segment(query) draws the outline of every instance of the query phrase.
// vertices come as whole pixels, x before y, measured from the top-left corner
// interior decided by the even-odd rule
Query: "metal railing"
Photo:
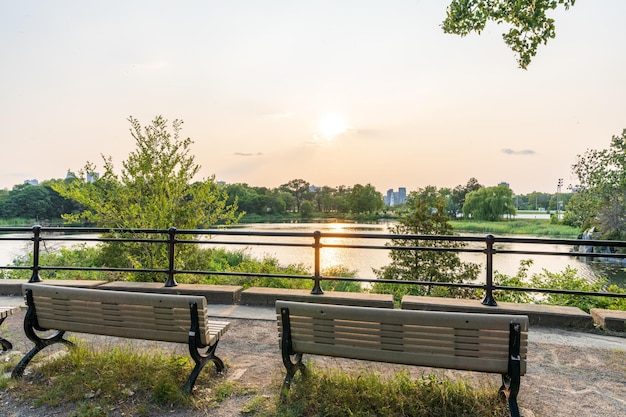
[[[575,290],[500,286],[493,283],[494,259],[501,254],[511,254],[603,258],[626,259],[626,254],[620,253],[622,248],[626,248],[626,241],[616,241],[511,237],[499,237],[489,234],[483,237],[473,236],[449,236],[352,233],[256,231],[224,229],[178,230],[174,227],[167,229],[120,229],[57,227],[44,227],[37,225],[30,227],[0,227],[0,242],[9,240],[32,242],[32,265],[10,265],[0,266],[0,270],[31,270],[30,282],[41,282],[40,271],[50,270],[127,272],[132,273],[155,273],[167,275],[164,287],[177,286],[176,276],[181,274],[250,277],[268,277],[312,280],[312,294],[322,294],[321,281],[351,281],[363,283],[377,282],[410,285],[467,288],[484,290],[483,304],[493,306],[497,305],[493,292],[497,290],[624,298],[626,294],[622,293],[579,291]],[[322,248],[334,248],[368,250],[385,250],[430,251],[468,253],[482,253],[485,257],[485,278],[483,283],[458,283],[412,280],[392,280],[349,277],[323,276],[321,272],[321,252]],[[190,244],[265,246],[311,248],[313,259],[313,275],[279,274],[176,269],[176,246]],[[127,268],[41,265],[40,246],[47,241],[84,242],[128,242],[167,245],[167,268]],[[495,247],[499,243],[506,243],[536,245],[565,245],[571,247],[570,251],[549,251],[500,249]],[[219,240],[219,236],[269,237],[273,241],[235,241]],[[331,244],[323,241],[330,238],[351,239],[365,239],[373,244]],[[419,241],[444,242],[460,242],[467,245],[461,247],[437,246],[420,246]],[[603,253],[573,250],[583,245],[589,247],[613,248],[620,252]],[[395,246],[375,243],[389,240],[399,240],[418,243],[417,245]],[[281,238],[299,238],[302,242],[284,242]],[[97,237],[74,236],[94,233]],[[211,236],[211,240],[202,237]]]

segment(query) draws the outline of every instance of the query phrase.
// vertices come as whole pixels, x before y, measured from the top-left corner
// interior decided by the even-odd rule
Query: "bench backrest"
[[[23,291],[31,290],[38,322],[40,328],[131,338],[172,342],[188,343],[191,323],[190,303],[197,303],[201,342],[205,345],[213,344],[207,317],[207,300],[202,296],[178,295],[116,291],[110,290],[75,288],[39,283],[23,285]]]
[[[282,334],[281,309],[288,308],[293,351],[303,353],[412,365],[506,374],[509,362],[509,348],[510,326],[512,322],[521,324],[520,355],[522,376],[526,371],[526,361],[528,320],[527,316],[495,314],[462,313],[374,308],[282,301],[276,301],[276,307],[280,334]]]

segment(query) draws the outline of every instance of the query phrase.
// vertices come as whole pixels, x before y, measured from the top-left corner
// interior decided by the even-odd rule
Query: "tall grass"
[[[551,224],[549,219],[517,219],[513,220],[504,220],[495,222],[464,220],[455,220],[450,222],[456,232],[478,233],[500,235],[526,235],[552,237],[567,238],[576,238],[580,232],[578,228],[561,224]]]
[[[358,371],[322,370],[309,364],[304,376],[298,374],[291,387],[291,392],[286,401],[278,406],[275,415],[280,417],[347,416],[355,417],[396,416],[426,417],[435,416],[449,417],[464,416],[468,417],[501,416],[509,415],[506,404],[498,395],[498,388],[490,385],[474,388],[462,379],[439,378],[433,375],[426,375],[413,380],[407,371],[400,371],[390,378],[385,378],[378,373],[367,371]]]
[[[244,389],[216,374],[214,367],[210,364],[201,372],[196,383],[196,389],[201,391],[201,395],[190,396],[183,394],[182,387],[193,367],[188,357],[169,354],[162,350],[152,348],[141,350],[131,343],[113,344],[95,349],[88,347],[84,341],[73,340],[77,346],[67,350],[67,354],[56,356],[36,367],[22,379],[8,381],[8,389],[22,400],[30,402],[36,407],[50,407],[69,406],[78,410],[72,415],[109,416],[109,410],[116,409],[122,411],[123,415],[166,415],[172,409],[180,408],[187,409],[209,408],[233,395],[247,393]]]

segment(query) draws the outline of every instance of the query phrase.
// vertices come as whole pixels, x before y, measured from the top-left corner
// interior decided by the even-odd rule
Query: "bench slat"
[[[189,328],[184,331],[172,332],[169,328],[165,330],[125,327],[116,327],[111,325],[96,327],[90,324],[84,323],[53,320],[47,320],[41,325],[45,328],[56,329],[61,329],[72,332],[94,334],[119,337],[170,342],[187,343]],[[228,329],[229,325],[216,328],[210,326],[209,331],[205,336],[206,345],[212,345],[219,340],[220,336]]]
[[[184,307],[189,305],[190,301],[196,302],[199,308],[206,308],[206,299],[202,296],[180,295],[153,293],[144,293],[121,291],[90,289],[67,287],[63,287],[41,283],[36,284],[25,284],[23,288],[37,287],[36,293],[38,296],[54,298],[58,300],[62,300],[73,301],[77,300],[102,303],[103,304],[127,304],[151,306],[158,305],[168,308]]]
[[[489,358],[473,358],[436,354],[424,354],[413,352],[382,351],[373,349],[366,349],[338,346],[332,346],[332,350],[318,343],[309,343],[301,342],[295,350],[299,352],[320,355],[391,363],[439,368],[498,373],[506,372],[508,365],[508,359],[500,360]]]
[[[394,341],[385,340],[373,341],[349,339],[298,336],[293,343],[295,351],[301,351],[300,343],[317,343],[329,346],[329,350],[339,346],[355,348],[378,350],[430,353],[439,353],[454,356],[479,357],[508,360],[508,345],[502,345],[471,343],[398,343]]]
[[[111,291],[51,286],[43,284],[26,284],[25,288],[33,288],[33,298],[35,302],[39,325],[44,328],[112,336],[186,343],[188,339],[191,320],[189,305],[196,302],[198,309],[201,342],[205,345],[213,345],[228,328],[227,323],[213,325],[207,320],[206,299],[201,296],[194,296]]]
[[[325,304],[323,305],[311,303],[299,303],[291,313],[292,317],[297,316],[299,311],[303,316],[323,319],[328,318],[331,312],[333,320],[354,320],[366,322],[393,324],[409,324],[442,327],[493,329],[507,329],[510,322],[519,319],[523,320],[524,316],[504,314],[488,314],[476,313],[468,314],[455,312],[421,311],[417,315],[414,310],[402,310],[378,308],[357,307],[349,306],[341,306]],[[294,305],[296,302],[278,301],[278,305],[285,306]],[[522,331],[528,331],[526,326]]]
[[[520,348],[521,374],[525,374],[526,366],[528,320],[526,316],[456,313],[383,309],[277,301],[276,308],[279,318],[279,329],[282,333],[280,310],[283,306],[289,309],[292,343],[295,352],[414,365],[488,372],[506,373],[508,367],[510,322],[519,322],[522,328]]]
[[[449,348],[463,350],[477,350],[508,355],[509,330],[475,330],[409,325],[393,325],[356,321],[342,321],[326,319],[313,319],[296,316],[290,319],[292,330],[295,339],[308,340],[317,340],[321,343],[334,344],[342,341],[357,346],[382,346],[387,349],[410,348],[414,346],[418,348],[430,347],[437,349]],[[527,333],[523,333],[522,354],[526,356]]]

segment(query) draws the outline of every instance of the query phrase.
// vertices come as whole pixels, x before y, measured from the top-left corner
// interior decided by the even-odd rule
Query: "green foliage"
[[[59,219],[63,213],[79,211],[81,209],[80,205],[73,201],[63,197],[53,189],[53,185],[62,182],[59,180],[46,181],[39,185],[23,184],[15,185],[11,191],[0,193],[0,218],[8,219],[13,218],[23,218],[29,221],[23,224],[33,225],[33,221],[37,223],[46,222],[50,222]],[[18,225],[18,223],[14,223],[11,225]]]
[[[371,213],[382,209],[384,205],[382,194],[375,189],[372,185],[368,184],[364,186],[360,184],[356,184],[352,189],[348,197],[348,201],[351,212],[356,214],[363,213]]]
[[[512,198],[513,196],[511,189],[503,185],[497,185],[499,186],[482,188],[467,194],[463,208],[463,214],[465,218],[471,218],[476,220],[493,221],[501,220],[504,215],[514,215],[516,211]]]
[[[324,280],[321,284],[322,291],[358,292],[364,292],[360,282],[337,280]],[[329,277],[335,277],[352,278],[356,276],[356,271],[350,270],[343,266],[334,266],[321,271],[321,275]]]
[[[623,129],[621,136],[613,136],[610,147],[602,150],[589,150],[583,155],[579,155],[577,163],[573,165],[573,169],[580,182],[578,194],[567,206],[567,211],[572,213],[566,217],[569,224],[579,224],[583,227],[595,226],[603,239],[626,240],[626,232],[624,227],[626,216],[626,129]]]
[[[170,134],[167,120],[158,115],[149,126],[142,127],[138,120],[129,117],[131,135],[135,141],[136,148],[123,163],[120,176],[115,172],[111,158],[104,158],[104,174],[92,183],[88,178],[97,178],[95,165],[88,162],[73,180],[55,184],[54,188],[59,194],[82,204],[86,209],[78,214],[67,214],[63,217],[70,222],[82,220],[108,228],[132,228],[165,229],[174,226],[180,229],[206,228],[221,223],[235,223],[238,219],[236,202],[229,205],[226,193],[211,178],[196,182],[192,182],[200,168],[189,153],[192,140],[179,138],[182,122],[176,119],[172,124]],[[167,257],[167,246],[148,243],[115,242],[105,245],[103,252],[107,266],[127,268],[162,268]],[[185,256],[195,251],[192,247],[177,252],[177,261],[182,267],[185,263]],[[132,234],[134,238],[154,238],[154,236]],[[149,278],[156,281],[161,279],[153,275]]]
[[[476,278],[479,271],[479,266],[475,264],[461,261],[457,253],[437,250],[441,248],[448,249],[459,248],[463,246],[462,242],[432,240],[405,238],[392,239],[387,245],[398,248],[389,250],[390,264],[374,271],[378,279],[393,280],[414,280],[430,282],[467,282],[472,281]],[[389,229],[391,233],[401,235],[421,234],[426,235],[452,235],[452,229],[446,211],[446,199],[433,187],[428,187],[417,192],[410,193],[407,199],[407,205],[408,213]],[[372,284],[372,291],[378,293],[389,293],[394,294],[394,299],[399,300],[403,294],[414,295],[432,295],[432,286],[421,287],[397,284],[381,283]],[[436,250],[401,249],[401,247],[419,246],[421,248],[432,248]],[[448,296],[455,296],[455,289],[446,290]]]
[[[76,346],[68,350],[67,355],[56,356],[50,360],[44,362],[30,374],[19,380],[11,380],[10,385],[12,391],[22,399],[32,401],[37,406],[49,406],[54,407],[66,404],[74,404],[76,410],[74,415],[87,416],[106,416],[113,407],[121,410],[128,415],[154,415],[167,414],[162,407],[197,407],[221,401],[227,396],[236,392],[243,392],[242,388],[233,383],[218,378],[211,366],[207,366],[200,374],[196,384],[197,389],[205,391],[200,400],[186,395],[182,392],[182,387],[193,367],[188,357],[170,355],[154,349],[143,351],[130,344],[119,346],[111,346],[98,350],[88,347],[85,341],[75,341]],[[46,382],[42,390],[42,380]]]
[[[43,249],[40,253],[39,266],[58,267],[78,267],[93,268],[103,266],[101,251],[102,246],[88,246],[83,243],[70,248],[64,247],[57,250],[49,250]],[[110,281],[120,279],[120,274],[111,272],[99,271],[83,271],[61,270],[54,269],[50,270],[42,270],[39,274],[44,279],[57,279],[62,280],[66,279],[77,280],[101,280]],[[8,270],[2,272],[5,278],[16,279],[29,279],[32,273],[30,270]],[[13,259],[13,266],[32,266],[33,262],[32,253]]]
[[[567,290],[585,292],[602,292],[616,294],[626,294],[626,289],[608,283],[607,279],[601,279],[595,282],[591,282],[578,276],[578,271],[568,266],[563,272],[555,273],[543,269],[542,273],[534,274],[528,279],[528,269],[533,264],[532,260],[522,260],[516,275],[512,277],[496,272],[494,276],[494,283],[499,286],[507,286],[525,288],[540,288],[556,290]],[[558,293],[536,294],[514,291],[498,290],[493,294],[497,301],[505,301],[578,307],[584,311],[589,312],[591,308],[626,310],[626,299],[613,297],[559,294]]]
[[[601,199],[592,192],[585,190],[580,190],[573,195],[569,200],[566,206],[566,210],[563,217],[562,222],[563,224],[578,228],[580,231],[592,228],[596,220],[597,214],[601,208]]]
[[[447,213],[451,218],[455,218],[462,213],[462,209],[465,202],[466,194],[484,187],[482,186],[475,177],[470,178],[465,186],[461,185],[456,186],[454,189],[443,189],[439,191],[443,196],[447,198]]]
[[[554,19],[548,17],[548,13],[561,5],[566,9],[575,4],[575,0],[544,0],[522,1],[500,0],[453,0],[447,8],[447,16],[442,25],[443,32],[465,36],[472,32],[481,33],[490,19],[498,24],[505,23],[510,29],[502,35],[505,42],[517,56],[517,60],[520,68],[526,69],[537,52],[538,46],[546,43],[556,35]]]
[[[129,117],[131,135],[135,141],[136,148],[122,164],[121,175],[116,174],[111,157],[103,157],[105,174],[94,182],[89,182],[86,178],[95,176],[96,166],[88,162],[73,181],[66,182],[53,186],[59,193],[82,204],[87,209],[78,215],[65,215],[68,220],[85,220],[102,227],[167,229],[172,226],[182,229],[192,229],[212,226],[221,222],[230,223],[237,222],[236,204],[226,205],[227,196],[211,178],[198,182],[192,182],[200,168],[189,153],[192,140],[179,138],[182,122],[176,119],[172,124],[170,134],[167,120],[158,115],[149,126],[142,127],[138,120]]]
[[[310,192],[310,184],[306,181],[302,179],[294,179],[285,184],[281,185],[280,189],[293,195],[295,202],[295,207],[288,207],[288,209],[295,209],[295,211],[300,211],[300,206],[304,200]]]
[[[503,286],[528,288],[528,269],[533,264],[533,260],[521,260],[518,270],[515,276],[510,277],[495,270],[493,281],[496,286]],[[521,303],[532,303],[536,301],[534,297],[530,293],[522,291],[506,291],[498,290],[494,292],[494,298],[498,301]]]
[[[468,220],[458,220],[450,222],[455,231],[459,232],[492,234],[497,235],[507,235],[514,234],[519,235],[548,236],[568,238],[576,238],[579,233],[579,228],[561,224],[552,224],[548,219],[506,219],[501,221],[495,222]]]
[[[427,416],[506,416],[508,412],[505,402],[499,398],[497,387],[490,385],[474,388],[461,379],[452,379],[430,375],[424,375],[419,378],[412,378],[407,371],[401,371],[386,379],[378,373],[365,370],[349,372],[334,370],[322,370],[309,364],[304,375],[298,374],[291,387],[291,393],[283,403],[279,404],[276,415],[281,417],[336,416],[410,416],[414,417]]]
[[[245,273],[245,276],[215,275],[177,275],[177,282],[184,283],[226,285],[239,285],[245,288],[256,286],[278,288],[292,288],[311,289],[314,283],[307,277],[311,275],[306,267],[300,264],[295,264],[284,266],[279,264],[278,259],[267,256],[261,259],[253,259],[245,250],[229,251],[219,248],[217,249],[199,249],[189,261],[186,270]],[[302,279],[282,278],[278,275],[300,275],[308,278]],[[263,277],[254,274],[268,274],[273,276]]]
[[[302,218],[309,218],[312,216],[313,212],[313,204],[309,201],[303,201],[300,207],[300,214]]]

